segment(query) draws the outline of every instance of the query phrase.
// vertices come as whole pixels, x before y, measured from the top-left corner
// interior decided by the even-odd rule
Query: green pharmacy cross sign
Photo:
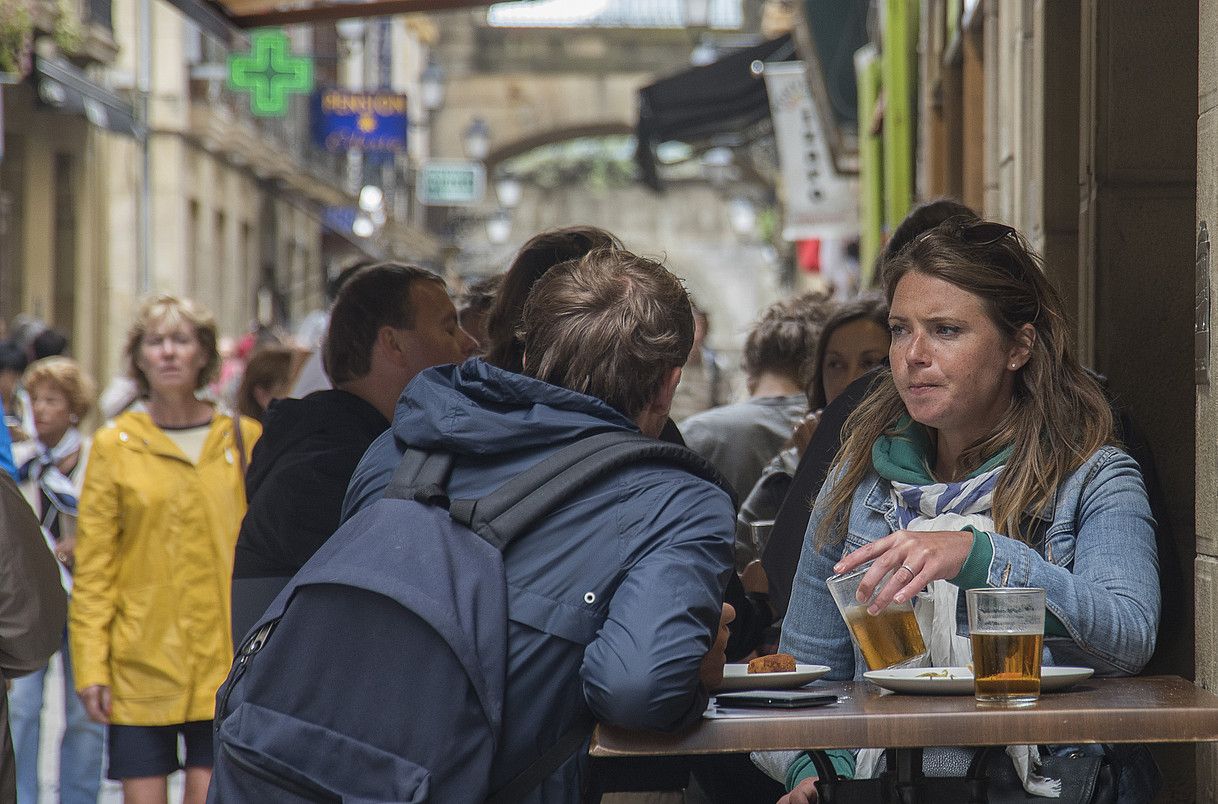
[[[252,53],[242,55],[234,54],[229,56],[229,86],[235,91],[249,91],[251,108],[254,115],[262,117],[282,117],[286,114],[289,93],[309,93],[313,87],[313,64],[308,58],[291,56],[287,35],[279,29],[256,30],[251,34]]]

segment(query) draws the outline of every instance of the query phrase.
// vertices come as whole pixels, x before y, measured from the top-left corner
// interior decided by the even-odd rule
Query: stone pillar
[[[1211,296],[1208,306],[1211,318],[1209,345],[1211,357],[1208,363],[1210,375],[1208,384],[1198,385],[1196,391],[1196,512],[1197,544],[1196,571],[1196,667],[1198,683],[1210,690],[1218,690],[1218,373],[1218,363],[1212,356],[1218,349],[1213,333],[1213,289],[1218,287],[1216,260],[1211,255],[1208,274]],[[1205,223],[1211,244],[1218,240],[1218,0],[1202,0],[1199,11],[1197,160],[1196,229]],[[1196,801],[1218,800],[1218,744],[1198,745]]]

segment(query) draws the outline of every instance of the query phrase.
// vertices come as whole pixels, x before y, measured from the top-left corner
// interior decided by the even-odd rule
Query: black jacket
[[[254,448],[246,482],[249,507],[241,527],[235,553],[233,599],[233,619],[236,640],[281,589],[338,527],[343,498],[355,467],[372,441],[389,427],[389,421],[368,402],[343,390],[324,390],[303,398],[274,401],[264,417],[264,432]]]

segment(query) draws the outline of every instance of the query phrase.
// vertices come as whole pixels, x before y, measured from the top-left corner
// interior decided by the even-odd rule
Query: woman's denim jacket
[[[1141,473],[1135,460],[1117,447],[1102,447],[1066,479],[1044,514],[1029,521],[1037,538],[1033,546],[999,534],[988,534],[994,546],[986,584],[992,587],[1037,587],[1046,589],[1046,606],[1061,622],[1071,637],[1045,637],[1044,664],[1094,667],[1098,676],[1132,675],[1142,670],[1154,650],[1160,614],[1159,578],[1154,525]],[[826,483],[811,514],[779,647],[801,662],[828,665],[830,680],[860,678],[866,666],[855,649],[825,583],[843,554],[898,530],[890,483],[869,471],[853,497],[846,540],[815,550],[815,536],[824,514],[823,500],[838,474]],[[965,596],[960,596],[957,617],[957,633],[968,635]]]

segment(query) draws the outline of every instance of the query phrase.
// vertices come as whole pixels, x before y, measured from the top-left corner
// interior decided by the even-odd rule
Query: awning
[[[167,0],[207,32],[235,46],[242,37],[238,29],[329,21],[355,17],[366,17],[440,11],[490,5],[493,0],[355,0],[351,2],[335,2],[331,0]]]
[[[655,161],[655,146],[667,141],[698,142],[718,134],[738,132],[769,117],[769,101],[764,82],[751,68],[754,61],[782,61],[795,59],[795,50],[791,37],[786,35],[739,51],[708,65],[697,67],[659,81],[640,90],[636,157],[643,182],[658,190],[659,182]]]
[[[94,125],[118,133],[138,138],[143,136],[142,127],[137,124],[134,108],[119,95],[93,82],[84,73],[69,62],[35,57],[34,69],[29,80],[34,82],[39,105],[44,108],[63,113],[81,115]]]

